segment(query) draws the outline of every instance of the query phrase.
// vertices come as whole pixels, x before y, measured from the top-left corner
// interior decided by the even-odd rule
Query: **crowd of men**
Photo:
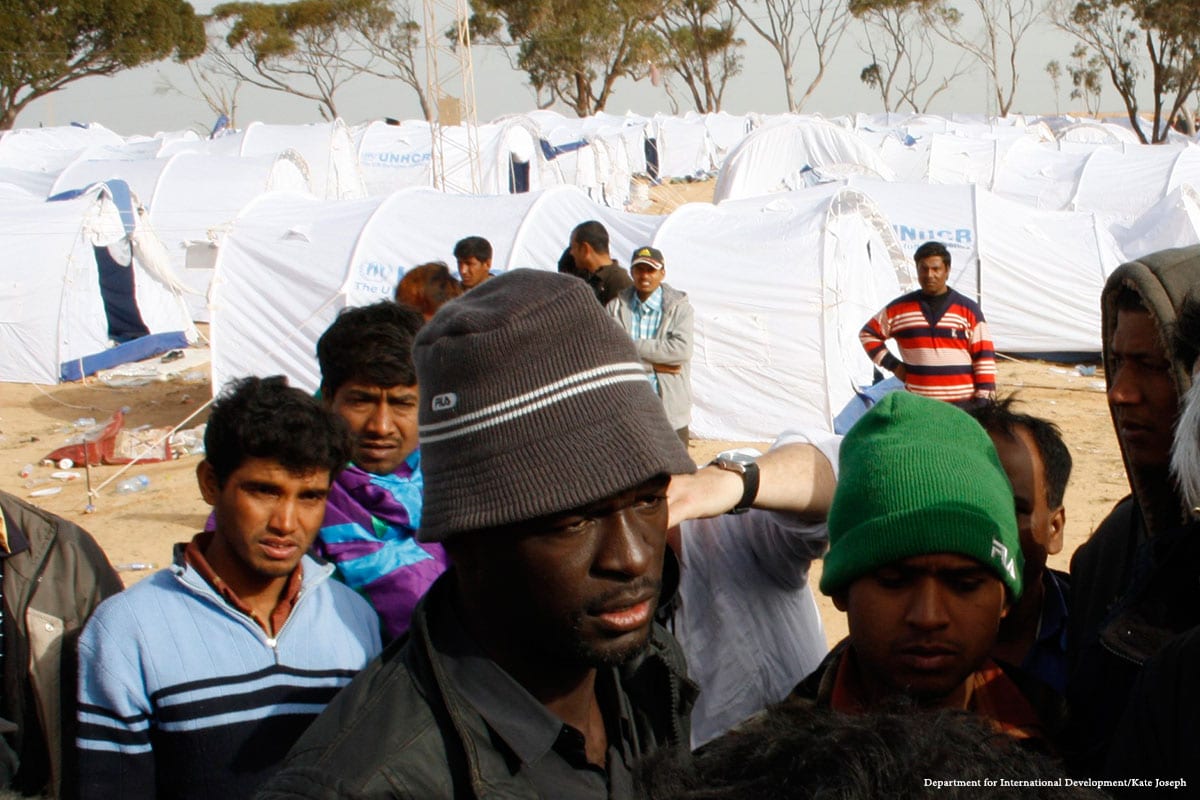
[[[949,288],[950,251],[932,242],[915,253],[920,289],[895,299],[860,334],[867,356],[906,384],[876,402],[843,437],[817,429],[784,431],[765,454],[732,451],[699,468],[687,454],[693,314],[687,295],[665,283],[666,255],[650,245],[634,250],[627,273],[611,259],[606,229],[592,220],[574,228],[558,273],[523,269],[491,275],[492,245],[478,236],[457,243],[458,279],[444,265],[421,273],[420,306],[389,301],[342,311],[317,342],[320,392],[313,398],[276,377],[246,378],[224,387],[211,412],[196,483],[213,512],[206,530],[176,547],[172,565],[125,590],[88,534],[9,495],[0,495],[3,702],[0,779],[20,792],[91,798],[591,798],[975,796],[958,790],[1008,780],[1001,797],[1091,797],[1140,793],[1136,780],[1200,781],[1198,728],[1200,512],[1200,358],[1200,247],[1159,253],[1115,270],[1102,294],[1107,395],[1132,490],[1072,558],[1070,576],[1046,565],[1062,549],[1071,456],[1056,426],[996,396],[994,352],[980,306]],[[848,637],[828,650],[807,572],[822,557],[820,588],[847,617]]]

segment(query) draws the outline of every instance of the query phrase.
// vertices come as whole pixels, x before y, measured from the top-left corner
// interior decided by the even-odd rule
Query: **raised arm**
[[[756,508],[790,513],[815,522],[822,521],[827,515],[836,485],[836,478],[832,465],[822,452],[812,444],[796,442],[774,448],[757,459],[760,477],[758,494],[752,505]],[[717,516],[733,509],[743,494],[743,482],[738,474],[713,466],[705,466],[693,474],[673,476],[668,492],[670,526],[674,527],[685,520]]]

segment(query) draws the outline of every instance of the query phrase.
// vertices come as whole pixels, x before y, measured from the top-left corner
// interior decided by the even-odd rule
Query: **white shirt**
[[[702,690],[692,714],[692,748],[700,746],[772,703],[782,700],[793,687],[817,667],[827,651],[821,618],[807,579],[810,563],[824,553],[829,539],[826,524],[806,522],[788,514],[752,509],[748,513],[683,522],[681,533],[682,550],[680,594],[681,604],[674,616],[674,632],[686,654],[690,676]],[[812,443],[824,454],[837,474],[840,436],[824,431],[785,431],[771,447],[800,442]]]

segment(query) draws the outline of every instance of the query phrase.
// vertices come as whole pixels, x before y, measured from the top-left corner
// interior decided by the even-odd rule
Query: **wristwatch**
[[[738,514],[746,512],[752,505],[757,496],[759,488],[760,474],[758,465],[752,460],[743,461],[727,457],[719,457],[710,462],[710,466],[715,466],[720,469],[736,473],[741,476],[743,483],[743,492],[742,496],[735,506],[727,513]]]

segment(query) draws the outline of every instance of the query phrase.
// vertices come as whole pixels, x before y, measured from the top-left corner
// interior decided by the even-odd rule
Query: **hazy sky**
[[[74,121],[99,123],[121,134],[151,134],[157,131],[209,127],[215,117],[197,95],[186,70],[169,61],[107,77],[86,78],[50,97],[33,102],[18,118],[17,126],[60,125]],[[1074,42],[1044,22],[1023,41],[1019,69],[1022,74],[1013,111],[1035,114],[1075,111],[1083,114],[1082,102],[1068,101],[1069,88],[1063,85],[1058,100],[1043,66],[1053,58],[1065,63]],[[853,21],[825,78],[803,111],[830,115],[883,110],[877,95],[857,78],[869,59],[862,50],[863,26]],[[775,52],[745,23],[738,32],[746,41],[743,71],[726,89],[724,109],[732,113],[786,111],[781,72]],[[524,73],[513,68],[496,46],[473,47],[479,121],[534,108],[534,96]],[[349,125],[381,117],[415,118],[421,115],[412,90],[396,81],[360,77],[345,86],[337,95],[339,111]],[[321,120],[314,102],[246,86],[240,93],[237,120],[241,127],[255,120],[273,123],[303,123]],[[936,99],[929,110],[938,113],[989,113],[990,91],[981,69],[977,68]],[[630,111],[645,114],[673,111],[664,89],[628,80],[620,82],[605,111],[618,114]],[[799,97],[816,68],[803,54],[796,70]],[[193,97],[154,91],[165,77]],[[1121,111],[1115,92],[1107,88],[1102,100],[1105,111]],[[938,55],[948,66],[961,52],[941,42]],[[685,89],[676,90],[681,113],[690,109]],[[216,3],[205,0],[193,3],[198,12],[207,12]]]

